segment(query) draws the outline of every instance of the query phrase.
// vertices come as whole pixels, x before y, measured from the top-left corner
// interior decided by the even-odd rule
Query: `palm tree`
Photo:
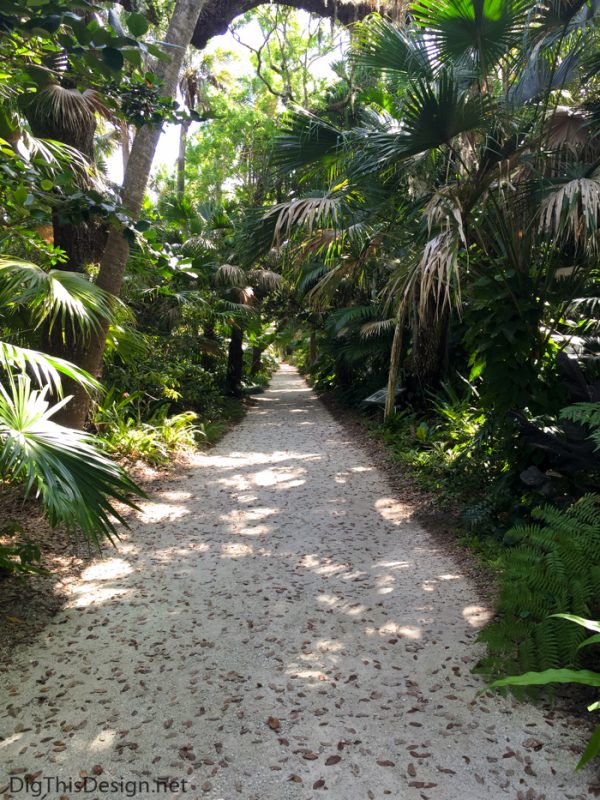
[[[244,334],[249,325],[258,320],[262,300],[281,285],[282,279],[281,275],[267,268],[257,267],[255,261],[240,258],[243,250],[235,220],[231,219],[223,207],[208,204],[203,207],[196,207],[194,214],[196,233],[182,244],[182,254],[192,258],[193,267],[206,294],[203,307],[205,320],[204,340],[213,338],[217,323],[225,324],[230,331],[225,391],[232,396],[240,396],[242,391]],[[198,220],[203,223],[198,231]],[[231,264],[240,261],[245,265]]]
[[[120,467],[108,459],[92,436],[60,425],[52,419],[69,401],[69,396],[52,403],[48,398],[51,389],[56,396],[62,393],[62,375],[89,392],[101,389],[93,378],[69,362],[28,348],[5,337],[11,330],[40,328],[44,324],[65,334],[70,328],[85,336],[103,321],[112,319],[113,300],[81,274],[59,270],[45,271],[33,264],[4,256],[0,260],[0,323],[6,334],[0,342],[0,479],[22,486],[25,495],[35,494],[40,500],[51,525],[63,523],[75,533],[82,532],[87,540],[98,545],[104,536],[112,540],[116,534],[115,521],[124,521],[114,504],[115,500],[132,507],[131,494],[143,494]],[[15,316],[28,324],[18,328],[12,323]]]
[[[199,111],[208,114],[208,103],[206,95],[206,88],[209,82],[218,88],[222,88],[213,76],[211,76],[206,61],[197,66],[189,66],[183,70],[179,80],[179,89],[186,109],[193,114]],[[177,195],[180,201],[183,197],[185,185],[185,171],[187,138],[192,118],[180,122],[180,133],[179,150],[177,164]]]
[[[487,312],[506,313],[507,324],[523,326],[522,347],[515,356],[520,368],[501,368],[498,354],[473,341],[473,365],[489,372],[488,385],[498,407],[516,400],[514,380],[527,376],[519,390],[527,396],[554,323],[547,317],[547,300],[567,302],[577,289],[582,272],[593,264],[588,252],[596,246],[600,184],[597,179],[594,131],[586,108],[568,109],[569,125],[561,127],[560,92],[565,85],[581,86],[587,74],[577,67],[579,55],[595,35],[591,21],[597,7],[559,0],[550,4],[519,0],[424,0],[411,6],[411,23],[401,30],[376,15],[358,27],[352,58],[357,65],[373,74],[375,89],[364,93],[365,106],[359,124],[348,129],[304,111],[291,115],[277,149],[277,162],[289,170],[302,170],[309,164],[324,163],[333,183],[358,193],[376,182],[385,201],[374,205],[374,218],[379,218],[385,204],[401,193],[410,202],[392,204],[394,226],[409,226],[416,236],[399,253],[387,248],[395,267],[389,275],[386,291],[398,321],[388,383],[390,399],[395,388],[404,320],[410,321],[413,333],[411,365],[425,383],[436,364],[442,364],[450,308],[461,308],[464,293],[482,293],[482,280],[491,280],[507,304],[486,306]],[[577,265],[571,280],[557,288],[554,275],[574,253]]]

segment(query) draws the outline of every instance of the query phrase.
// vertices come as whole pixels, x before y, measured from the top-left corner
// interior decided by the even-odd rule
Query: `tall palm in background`
[[[261,301],[281,285],[281,275],[256,263],[241,258],[240,243],[235,222],[223,207],[207,205],[196,217],[203,220],[202,229],[183,243],[183,253],[192,259],[192,267],[197,271],[199,284],[210,291],[212,296],[205,299],[205,340],[214,337],[217,322],[229,326],[228,360],[226,378],[226,392],[234,397],[242,394],[244,334],[250,328],[259,333],[261,325],[259,317]]]

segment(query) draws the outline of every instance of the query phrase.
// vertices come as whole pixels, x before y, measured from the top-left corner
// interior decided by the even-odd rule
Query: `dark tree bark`
[[[94,163],[94,137],[96,129],[96,114],[82,103],[78,116],[77,124],[73,125],[68,116],[57,112],[41,100],[39,95],[34,94],[25,111],[34,134],[42,138],[55,140],[75,148],[85,156],[90,163]],[[52,215],[53,244],[64,252],[67,260],[55,268],[78,272],[84,272],[87,265],[99,261],[106,241],[106,227],[96,220],[71,220],[59,210]],[[81,334],[66,321],[64,326],[58,323],[53,326],[45,325],[41,332],[42,339],[40,349],[44,352],[79,364],[86,343]],[[69,406],[65,406],[54,416],[55,421],[69,426],[71,420]],[[63,377],[63,388],[66,396],[77,391],[77,383]],[[89,179],[82,174],[77,178],[82,190],[89,186]],[[56,87],[59,92],[62,87]]]
[[[344,24],[350,24],[378,10],[382,13],[388,13],[392,16],[397,16],[398,11],[402,6],[401,2],[369,2],[360,1],[355,3],[342,0],[287,0],[279,0],[280,4],[308,11],[325,18],[335,19]],[[240,15],[260,5],[264,4],[265,0],[208,0],[201,13],[192,40],[193,46],[199,49],[203,49],[212,37],[225,33],[233,20]]]
[[[447,308],[440,311],[434,298],[430,298],[425,316],[421,318],[413,334],[412,351],[407,365],[411,378],[412,387],[420,392],[437,387],[445,376],[447,369],[447,354],[449,323],[449,313]]]
[[[262,355],[264,351],[264,347],[259,345],[255,345],[252,349],[252,357],[250,373],[250,377],[253,378],[260,372],[262,361]]]
[[[231,331],[231,336],[228,353],[228,361],[226,379],[226,393],[237,398],[242,395],[243,365],[243,340],[244,332],[242,328],[233,324]]]

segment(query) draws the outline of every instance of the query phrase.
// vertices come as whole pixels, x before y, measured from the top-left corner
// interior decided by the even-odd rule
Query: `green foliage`
[[[498,679],[491,684],[489,688],[496,688],[520,686],[545,686],[551,684],[575,684],[594,687],[600,687],[600,673],[589,670],[577,670],[561,668],[545,669],[540,672],[526,672],[525,674]],[[590,637],[579,645],[579,649],[600,643],[600,622],[587,619],[571,614],[554,614],[554,618],[562,619],[595,632],[594,636]],[[577,765],[576,769],[580,769],[600,754],[600,726],[597,726],[589,740],[582,756]],[[588,705],[588,711],[600,710],[600,700]]]
[[[518,525],[507,532],[504,538],[508,548],[504,557],[497,617],[478,637],[487,645],[488,654],[478,667],[486,675],[497,675],[502,672],[514,672],[519,669],[527,671],[578,665],[581,657],[579,650],[582,638],[579,630],[561,620],[548,616],[567,608],[571,614],[587,617],[598,615],[600,594],[600,508],[598,495],[585,496],[567,508],[561,509],[547,505],[532,512],[534,522]]]
[[[427,411],[420,411],[410,407],[399,410],[382,426],[376,429],[376,434],[390,446],[399,461],[411,470],[424,488],[441,492],[441,498],[461,503],[472,502],[474,496],[478,499],[502,473],[505,464],[495,451],[495,443],[486,435],[486,416],[477,405],[477,399],[472,386],[464,383],[458,391],[448,382],[441,391],[432,395]]]
[[[88,540],[98,544],[103,535],[112,540],[117,533],[113,520],[124,520],[113,504],[115,500],[134,508],[130,495],[142,493],[121,468],[108,459],[97,447],[95,440],[88,434],[59,426],[50,418],[69,400],[67,398],[52,406],[46,398],[48,387],[41,390],[33,389],[29,377],[21,375],[9,378],[8,388],[0,384],[0,475],[4,480],[23,484],[25,495],[34,494],[39,496],[51,525],[64,524],[75,533],[81,531]]]
[[[196,425],[197,415],[190,411],[168,416],[168,405],[162,405],[151,414],[144,414],[140,393],[118,398],[114,388],[96,406],[92,416],[92,422],[107,451],[113,455],[133,461],[142,460],[154,465],[165,465],[173,454],[182,449],[194,447],[204,436],[204,431]]]
[[[587,425],[590,430],[589,438],[595,443],[596,449],[600,449],[600,403],[582,402],[563,408],[560,414],[560,418],[574,422]]]

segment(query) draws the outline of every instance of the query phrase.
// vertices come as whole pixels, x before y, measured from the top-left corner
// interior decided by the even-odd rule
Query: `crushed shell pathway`
[[[473,638],[489,615],[469,581],[410,516],[365,452],[353,444],[293,368],[284,365],[245,420],[208,453],[202,454],[159,485],[119,549],[89,567],[73,587],[68,604],[40,638],[18,651],[14,664],[1,677],[0,736],[0,798],[32,797],[17,787],[25,775],[74,781],[89,775],[87,795],[51,786],[47,798],[120,798],[128,796],[223,800],[279,800],[404,798],[449,800],[586,798],[596,779],[592,767],[574,775],[574,743],[580,747],[586,733],[577,721],[496,696],[476,696],[481,682],[470,673],[481,651]],[[102,791],[89,791],[92,780],[118,783]],[[154,780],[186,781],[183,792],[176,783],[155,785]]]

